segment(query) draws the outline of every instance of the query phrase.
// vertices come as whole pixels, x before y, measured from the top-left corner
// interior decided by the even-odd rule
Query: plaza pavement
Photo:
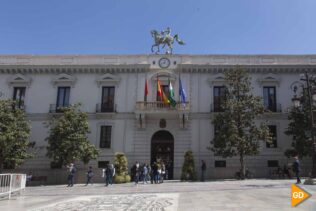
[[[275,180],[254,179],[245,181],[227,180],[221,180],[202,182],[190,182],[168,181],[162,184],[140,184],[136,187],[133,183],[123,184],[117,184],[107,187],[102,184],[97,184],[86,186],[82,184],[77,184],[73,187],[69,188],[64,185],[52,186],[27,187],[24,193],[20,196],[14,197],[10,200],[0,200],[0,211],[17,211],[21,210],[40,211],[75,211],[83,210],[94,211],[117,210],[121,211],[126,210],[132,211],[150,210],[154,211],[163,210],[195,211],[226,210],[263,210],[267,211],[276,210],[312,210],[316,211],[316,186],[300,185],[313,196],[300,205],[294,208],[291,207],[290,199],[291,195],[291,185],[295,180]]]

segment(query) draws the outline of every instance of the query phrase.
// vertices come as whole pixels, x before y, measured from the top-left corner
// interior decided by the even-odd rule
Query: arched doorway
[[[151,163],[163,161],[165,163],[166,169],[166,174],[165,179],[173,179],[173,175],[174,157],[174,139],[171,133],[167,131],[163,130],[161,130],[157,132],[152,136],[151,145]]]

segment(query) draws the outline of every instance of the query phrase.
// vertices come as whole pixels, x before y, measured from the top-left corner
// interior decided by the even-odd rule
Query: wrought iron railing
[[[100,104],[96,104],[96,113],[106,113],[117,112],[117,108],[116,110],[117,105],[116,104],[102,103],[98,103]]]
[[[189,111],[190,109],[190,103],[188,102],[183,103],[177,102],[175,106],[173,106],[169,104],[165,104],[164,102],[158,101],[153,102],[139,101],[141,102],[136,102],[136,110],[145,111],[150,111],[161,110],[170,111],[174,110],[177,111]]]
[[[63,108],[66,108],[72,105],[62,105],[50,104],[49,111],[49,113],[61,113]]]

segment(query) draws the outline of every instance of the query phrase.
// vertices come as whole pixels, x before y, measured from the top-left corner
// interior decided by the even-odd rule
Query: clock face
[[[159,66],[162,68],[168,68],[170,65],[170,60],[167,58],[161,58],[159,61]]]

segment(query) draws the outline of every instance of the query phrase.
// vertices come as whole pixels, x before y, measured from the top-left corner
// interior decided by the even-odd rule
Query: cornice
[[[307,72],[312,73],[316,73],[316,65],[207,65],[185,64],[179,64],[178,66],[178,70],[184,73],[212,73],[216,74],[235,69],[238,67],[242,68],[251,73],[276,73],[274,74],[283,73],[302,73]]]
[[[104,74],[109,73],[135,73],[144,72],[149,69],[150,65],[146,64],[141,64],[119,65],[42,65],[38,66],[30,65],[0,65],[0,73],[16,74],[20,73],[21,74],[45,74],[49,73],[56,74],[63,74],[88,73]]]
[[[135,117],[134,113],[87,113],[87,116],[89,120],[93,120],[108,119],[106,120],[113,119],[135,119]],[[63,115],[60,113],[27,113],[26,115],[28,120],[35,121],[47,121],[50,119],[54,116],[59,116]]]

